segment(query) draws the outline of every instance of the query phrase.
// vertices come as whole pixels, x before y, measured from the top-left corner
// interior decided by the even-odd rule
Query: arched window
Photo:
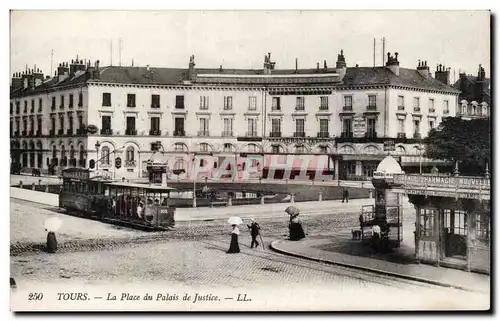
[[[76,158],[75,157],[75,151],[73,145],[71,145],[70,148],[70,154],[69,158],[72,159]]]
[[[257,145],[255,144],[248,144],[247,148],[248,152],[254,153],[259,152],[259,149]]]
[[[62,145],[61,148],[61,159],[64,159],[66,156],[66,151],[64,145]]]
[[[364,148],[364,153],[367,154],[378,154],[379,151],[377,147],[373,145],[369,145]]]
[[[305,153],[306,151],[305,146],[303,145],[296,145],[295,148],[295,153]]]
[[[134,147],[130,146],[128,148],[127,146],[126,153],[126,161],[130,162],[134,161],[134,153],[135,155]]]
[[[413,154],[416,155],[420,155],[421,151],[421,148],[418,146],[414,146],[413,149]]]
[[[84,159],[85,154],[84,150],[84,146],[82,145],[80,145],[79,150],[79,156],[80,160]]]
[[[234,146],[233,145],[229,143],[225,143],[223,149],[224,152],[234,152],[235,150]]]
[[[347,146],[342,146],[339,151],[341,152],[339,153],[346,154],[354,154],[356,153],[354,148],[352,146],[346,145]]]
[[[52,150],[52,157],[53,159],[57,158],[57,152],[56,147],[57,146],[53,145]]]
[[[101,157],[101,163],[104,164],[109,165],[110,163],[110,158],[109,156],[110,152],[109,147],[106,146],[102,148],[102,153],[100,159]]]
[[[187,146],[183,143],[175,143],[174,148],[175,151],[180,151],[187,152]]]
[[[200,143],[199,148],[200,146],[200,151],[203,152],[210,152],[211,150],[210,145],[207,143]]]
[[[278,154],[283,152],[284,151],[281,145],[277,144],[273,145],[272,146],[272,153],[274,154]]]
[[[329,154],[329,147],[327,146],[319,146],[318,148],[318,152],[322,154]]]
[[[406,150],[405,149],[403,146],[397,146],[395,152],[398,154],[402,155],[406,154]]]

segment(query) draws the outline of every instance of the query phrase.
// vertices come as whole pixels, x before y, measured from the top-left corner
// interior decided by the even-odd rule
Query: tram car
[[[169,202],[170,192],[175,189],[159,184],[146,184],[132,183],[115,180],[100,176],[91,177],[91,171],[87,169],[71,168],[62,170],[63,186],[59,196],[59,207],[65,210],[67,214],[138,229],[150,231],[167,230],[175,225],[175,208],[170,206]]]

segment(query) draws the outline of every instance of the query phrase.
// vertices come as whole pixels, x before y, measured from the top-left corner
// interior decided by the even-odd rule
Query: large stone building
[[[464,72],[460,72],[458,79],[453,86],[461,92],[459,96],[459,106],[457,110],[457,116],[466,119],[489,117],[491,104],[491,80],[485,77],[485,71],[483,67],[479,65],[477,78],[471,75],[468,75]]]
[[[456,114],[459,91],[441,79],[432,77],[426,62],[419,62],[416,69],[399,68],[398,53],[393,56],[389,54],[386,66],[368,67],[348,67],[342,50],[334,67],[328,67],[326,61],[312,69],[276,69],[270,55],[265,55],[263,69],[226,69],[221,66],[215,69],[196,68],[194,56],[190,57],[188,69],[137,67],[100,66],[98,61],[93,64],[78,59],[60,64],[54,77],[45,77],[37,68],[14,74],[11,87],[10,126],[12,164],[19,164],[23,169],[40,168],[44,171],[72,166],[89,167],[108,172],[114,177],[143,177],[146,172],[146,163],[152,157],[151,144],[158,142],[172,169],[181,169],[187,164],[179,157],[187,153],[210,153],[222,160],[226,157],[251,153],[278,154],[313,154],[328,158],[328,164],[337,179],[357,179],[371,176],[378,162],[387,155],[383,144],[394,144],[393,154],[411,158],[420,154],[420,139],[444,117]]]

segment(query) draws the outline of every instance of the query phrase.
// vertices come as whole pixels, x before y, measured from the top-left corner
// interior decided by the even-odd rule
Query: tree
[[[433,159],[447,160],[452,162],[459,161],[459,170],[461,175],[484,175],[487,162],[490,167],[491,149],[490,151],[491,141],[490,119],[486,118],[467,120],[454,117],[446,117],[437,128],[431,130],[428,136],[423,141],[426,146],[424,156]]]

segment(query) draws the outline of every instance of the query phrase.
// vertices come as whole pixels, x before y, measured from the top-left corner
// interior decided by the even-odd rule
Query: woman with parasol
[[[300,221],[298,217],[300,210],[295,206],[290,206],[285,209],[285,210],[290,216],[289,230],[290,236],[290,240],[297,241],[302,239],[305,238],[305,234]]]
[[[225,253],[238,253],[240,252],[238,240],[239,230],[237,226],[238,225],[243,223],[240,217],[231,217],[228,219],[228,223],[232,225],[231,240],[230,246],[227,252]]]

